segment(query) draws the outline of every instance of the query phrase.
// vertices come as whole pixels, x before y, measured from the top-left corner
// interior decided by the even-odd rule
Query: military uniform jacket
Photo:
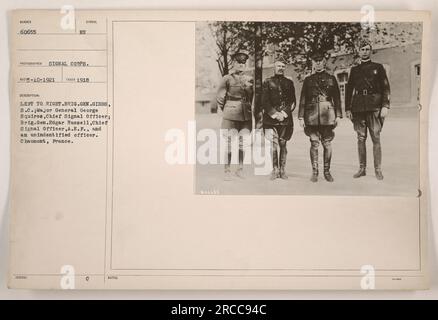
[[[386,72],[382,64],[366,61],[356,66],[352,67],[346,89],[345,110],[355,112],[375,111],[380,110],[383,106],[389,108],[390,100],[390,87]]]
[[[273,125],[293,125],[292,113],[295,107],[296,103],[295,88],[292,80],[289,79],[282,75],[275,75],[266,79],[263,84],[262,100],[263,116],[263,123]],[[283,110],[288,116],[281,122],[271,117],[277,112],[282,112]]]
[[[253,96],[253,78],[250,76],[242,73],[232,72],[232,73],[223,77],[219,85],[217,96],[217,102],[218,106],[223,112],[223,118],[228,120],[239,121],[245,121],[252,120],[252,115],[251,108]]]
[[[305,125],[334,125],[336,117],[342,118],[342,113],[339,88],[336,78],[325,71],[312,74],[304,79],[300,98],[299,113],[299,118],[304,119]]]

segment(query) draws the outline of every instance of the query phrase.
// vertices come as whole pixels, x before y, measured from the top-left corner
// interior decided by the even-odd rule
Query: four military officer
[[[382,180],[380,132],[389,109],[390,88],[388,79],[383,65],[370,61],[372,47],[368,40],[361,40],[359,47],[360,64],[351,69],[346,89],[345,109],[347,117],[352,121],[356,132],[359,158],[359,171],[352,177],[357,178],[366,175],[366,138],[369,131],[373,144],[374,163],[376,178]],[[329,182],[334,181],[330,171],[332,152],[331,143],[335,136],[334,131],[342,115],[340,92],[336,78],[326,71],[326,57],[323,51],[314,51],[311,55],[314,73],[304,79],[299,104],[298,119],[310,141],[310,157],[312,170],[311,181],[317,182],[319,173],[318,162],[318,152],[320,141],[323,147],[324,178]],[[287,142],[292,138],[293,128],[292,114],[296,104],[294,82],[284,76],[285,64],[282,60],[274,63],[274,75],[264,81],[262,97],[263,127],[266,137],[272,141],[272,151],[273,169],[271,175],[272,180],[277,178],[288,179],[286,172]],[[222,78],[218,91],[217,98],[218,107],[224,112],[221,129],[249,136],[252,128],[252,102],[254,93],[252,77],[244,73],[248,54],[239,50],[232,57],[234,62],[232,72]],[[225,180],[231,180],[231,135],[227,133],[228,151],[225,166]],[[239,148],[239,167],[235,173],[237,177],[243,178],[244,140],[240,135]]]
[[[301,125],[304,129],[305,134],[310,138],[310,157],[312,169],[311,182],[317,182],[318,178],[318,149],[321,140],[323,147],[324,178],[329,182],[333,182],[333,178],[330,172],[330,166],[332,154],[332,149],[331,142],[335,136],[334,129],[337,125],[340,117],[342,119],[342,113],[339,88],[336,78],[332,75],[328,74],[325,69],[326,65],[326,59],[323,52],[317,51],[311,55],[314,72],[313,74],[305,78],[301,92],[298,117]]]
[[[266,79],[263,84],[262,104],[263,112],[263,128],[266,136],[272,143],[272,150],[273,170],[271,174],[271,181],[277,178],[288,179],[285,169],[287,156],[287,142],[291,139],[293,131],[293,122],[292,113],[296,104],[295,90],[293,81],[284,76],[285,67],[285,63],[281,61],[276,61],[274,65],[274,76]],[[280,151],[278,158],[278,146]]]
[[[383,177],[381,166],[382,153],[381,149],[380,134],[383,126],[384,120],[388,112],[390,104],[390,88],[388,79],[383,65],[371,61],[370,57],[372,48],[371,43],[367,40],[362,40],[359,45],[360,64],[352,68],[350,74],[346,90],[346,100],[345,108],[347,117],[352,120],[354,128],[357,134],[357,141],[359,160],[359,170],[353,177],[358,178],[366,175],[366,164],[367,160],[366,147],[367,131],[369,131],[373,145],[374,165],[376,178],[381,181]]]

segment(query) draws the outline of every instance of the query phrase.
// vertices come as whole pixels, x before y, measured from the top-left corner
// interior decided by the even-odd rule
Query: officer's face
[[[315,71],[321,71],[325,69],[326,63],[326,59],[324,58],[316,58],[318,59],[314,59],[313,62]]]
[[[368,44],[367,46],[361,47],[359,50],[359,55],[362,60],[368,60],[370,58],[371,52],[371,48]]]
[[[246,64],[247,63],[243,63],[241,62],[235,61],[233,66],[236,71],[244,71]]]
[[[280,62],[276,62],[274,65],[274,70],[275,74],[284,75],[285,70],[285,66],[286,67],[284,63]]]

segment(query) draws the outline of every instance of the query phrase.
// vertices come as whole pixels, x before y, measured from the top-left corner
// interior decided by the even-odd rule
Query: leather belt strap
[[[238,97],[232,96],[228,95],[230,96],[227,96],[227,100],[234,101],[241,101],[242,99],[242,97]]]
[[[331,102],[331,99],[328,97],[323,96],[319,96],[319,97],[313,99],[314,102]]]

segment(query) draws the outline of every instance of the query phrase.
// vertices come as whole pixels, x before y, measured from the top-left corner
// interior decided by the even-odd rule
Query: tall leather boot
[[[310,156],[312,168],[312,175],[310,179],[313,182],[317,182],[318,180],[318,173],[319,175],[318,168],[318,144],[312,142],[310,150]]]
[[[324,178],[329,182],[333,182],[334,180],[330,172],[330,167],[332,154],[332,150],[331,143],[329,142],[327,142],[323,144],[324,150],[323,156],[324,168]]]
[[[277,179],[279,177],[278,162],[278,152],[276,147],[273,147],[272,156],[273,166],[273,170],[271,174],[270,179],[273,180]]]
[[[280,162],[279,160],[280,166],[280,170],[279,174],[280,178],[285,180],[289,178],[288,177],[285,171],[286,162],[287,158],[287,148],[285,142],[284,144],[280,144]]]
[[[228,152],[227,155],[226,163],[224,167],[224,180],[227,181],[231,181],[232,179],[231,170],[230,163],[231,165],[232,153],[230,152]]]
[[[364,139],[358,139],[357,143],[358,149],[359,163],[360,167],[357,173],[353,175],[353,178],[358,178],[366,175],[366,162],[367,158],[366,149],[366,140]]]
[[[244,179],[245,177],[243,171],[244,152],[243,150],[239,150],[238,157],[239,155],[239,166],[235,173],[238,178]]]
[[[374,159],[375,175],[378,180],[383,180],[384,177],[383,176],[381,168],[382,156],[381,146],[380,139],[375,139],[373,142],[373,155]]]

